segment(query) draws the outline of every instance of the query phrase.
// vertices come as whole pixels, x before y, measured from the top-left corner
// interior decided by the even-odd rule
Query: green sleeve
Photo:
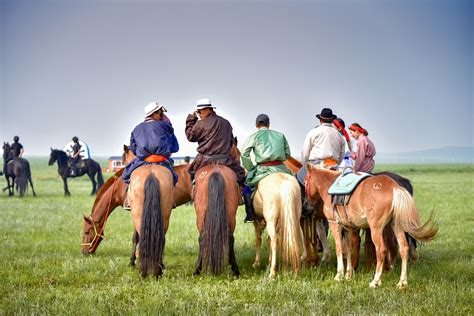
[[[246,140],[242,149],[241,156],[242,163],[246,170],[249,171],[253,169],[254,167],[250,155],[251,152],[254,148],[254,134],[253,134]]]
[[[286,159],[288,159],[291,155],[291,153],[289,145],[285,136],[282,137],[284,137],[285,155]]]

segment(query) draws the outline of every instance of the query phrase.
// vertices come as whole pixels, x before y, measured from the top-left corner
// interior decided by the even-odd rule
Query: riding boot
[[[126,191],[125,198],[123,204],[123,206],[122,206],[124,210],[130,211],[131,209],[130,204],[129,206],[128,195],[128,189],[129,185],[128,184],[124,184],[126,185]]]
[[[243,196],[245,205],[246,214],[246,218],[244,219],[244,223],[254,222],[255,220],[255,213],[252,200],[251,193],[251,192],[244,192],[247,190],[244,190]]]

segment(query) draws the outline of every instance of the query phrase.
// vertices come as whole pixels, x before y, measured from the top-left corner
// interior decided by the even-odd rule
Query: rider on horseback
[[[77,136],[72,137],[73,144],[71,145],[72,151],[71,149],[70,154],[69,165],[71,169],[70,176],[74,176],[78,174],[78,169],[77,165],[81,160],[80,151],[81,153],[81,144],[79,144],[79,140]]]
[[[270,123],[269,117],[265,114],[259,114],[256,119],[256,127],[258,131],[251,135],[244,143],[241,155],[242,164],[249,172],[246,179],[243,194],[247,213],[244,222],[253,222],[255,219],[255,215],[252,200],[252,193],[256,188],[260,180],[272,173],[279,172],[287,173],[291,175],[291,171],[282,163],[291,156],[289,145],[286,138],[282,133],[269,129]],[[256,166],[252,161],[250,154],[253,150]]]
[[[199,99],[195,110],[187,116],[185,132],[186,136],[189,141],[198,143],[198,153],[194,160],[191,164],[189,170],[192,178],[194,179],[194,175],[197,170],[209,164],[219,164],[227,166],[235,172],[238,184],[243,188],[245,180],[245,171],[238,160],[231,156],[231,150],[233,142],[232,126],[229,121],[216,114],[214,110],[215,108],[209,99]]]
[[[21,143],[19,143],[19,137],[15,135],[13,139],[14,141],[11,146],[11,149],[14,155],[14,157],[21,158],[22,158],[24,151],[24,149]]]
[[[139,167],[148,164],[155,163],[163,166],[169,169],[173,176],[175,185],[178,180],[178,178],[173,168],[173,159],[170,158],[171,154],[179,151],[179,145],[169,118],[163,113],[167,111],[164,105],[161,105],[157,102],[151,102],[145,108],[145,121],[135,127],[131,134],[130,143],[130,149],[136,157],[126,166],[122,176],[123,181],[128,185],[132,172]],[[127,198],[122,206],[126,209],[130,210]]]

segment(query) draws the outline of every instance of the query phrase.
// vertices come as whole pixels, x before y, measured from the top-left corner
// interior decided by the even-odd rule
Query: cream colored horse
[[[254,198],[253,203],[257,219],[254,223],[256,238],[256,256],[253,267],[256,268],[260,265],[261,259],[260,255],[261,247],[261,234],[266,225],[268,231],[270,246],[270,254],[269,258],[270,268],[270,278],[276,277],[277,271],[277,267],[278,249],[280,244],[283,265],[286,269],[289,265],[296,274],[301,266],[301,261],[306,257],[303,235],[300,225],[301,209],[301,193],[299,185],[295,177],[284,173],[274,173],[267,176],[259,182]]]

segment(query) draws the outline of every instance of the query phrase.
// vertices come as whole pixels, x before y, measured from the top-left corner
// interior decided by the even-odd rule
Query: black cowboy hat
[[[323,121],[332,122],[335,118],[336,120],[337,116],[333,114],[332,110],[329,108],[323,108],[321,112],[321,114],[317,114],[316,117],[319,119]]]

